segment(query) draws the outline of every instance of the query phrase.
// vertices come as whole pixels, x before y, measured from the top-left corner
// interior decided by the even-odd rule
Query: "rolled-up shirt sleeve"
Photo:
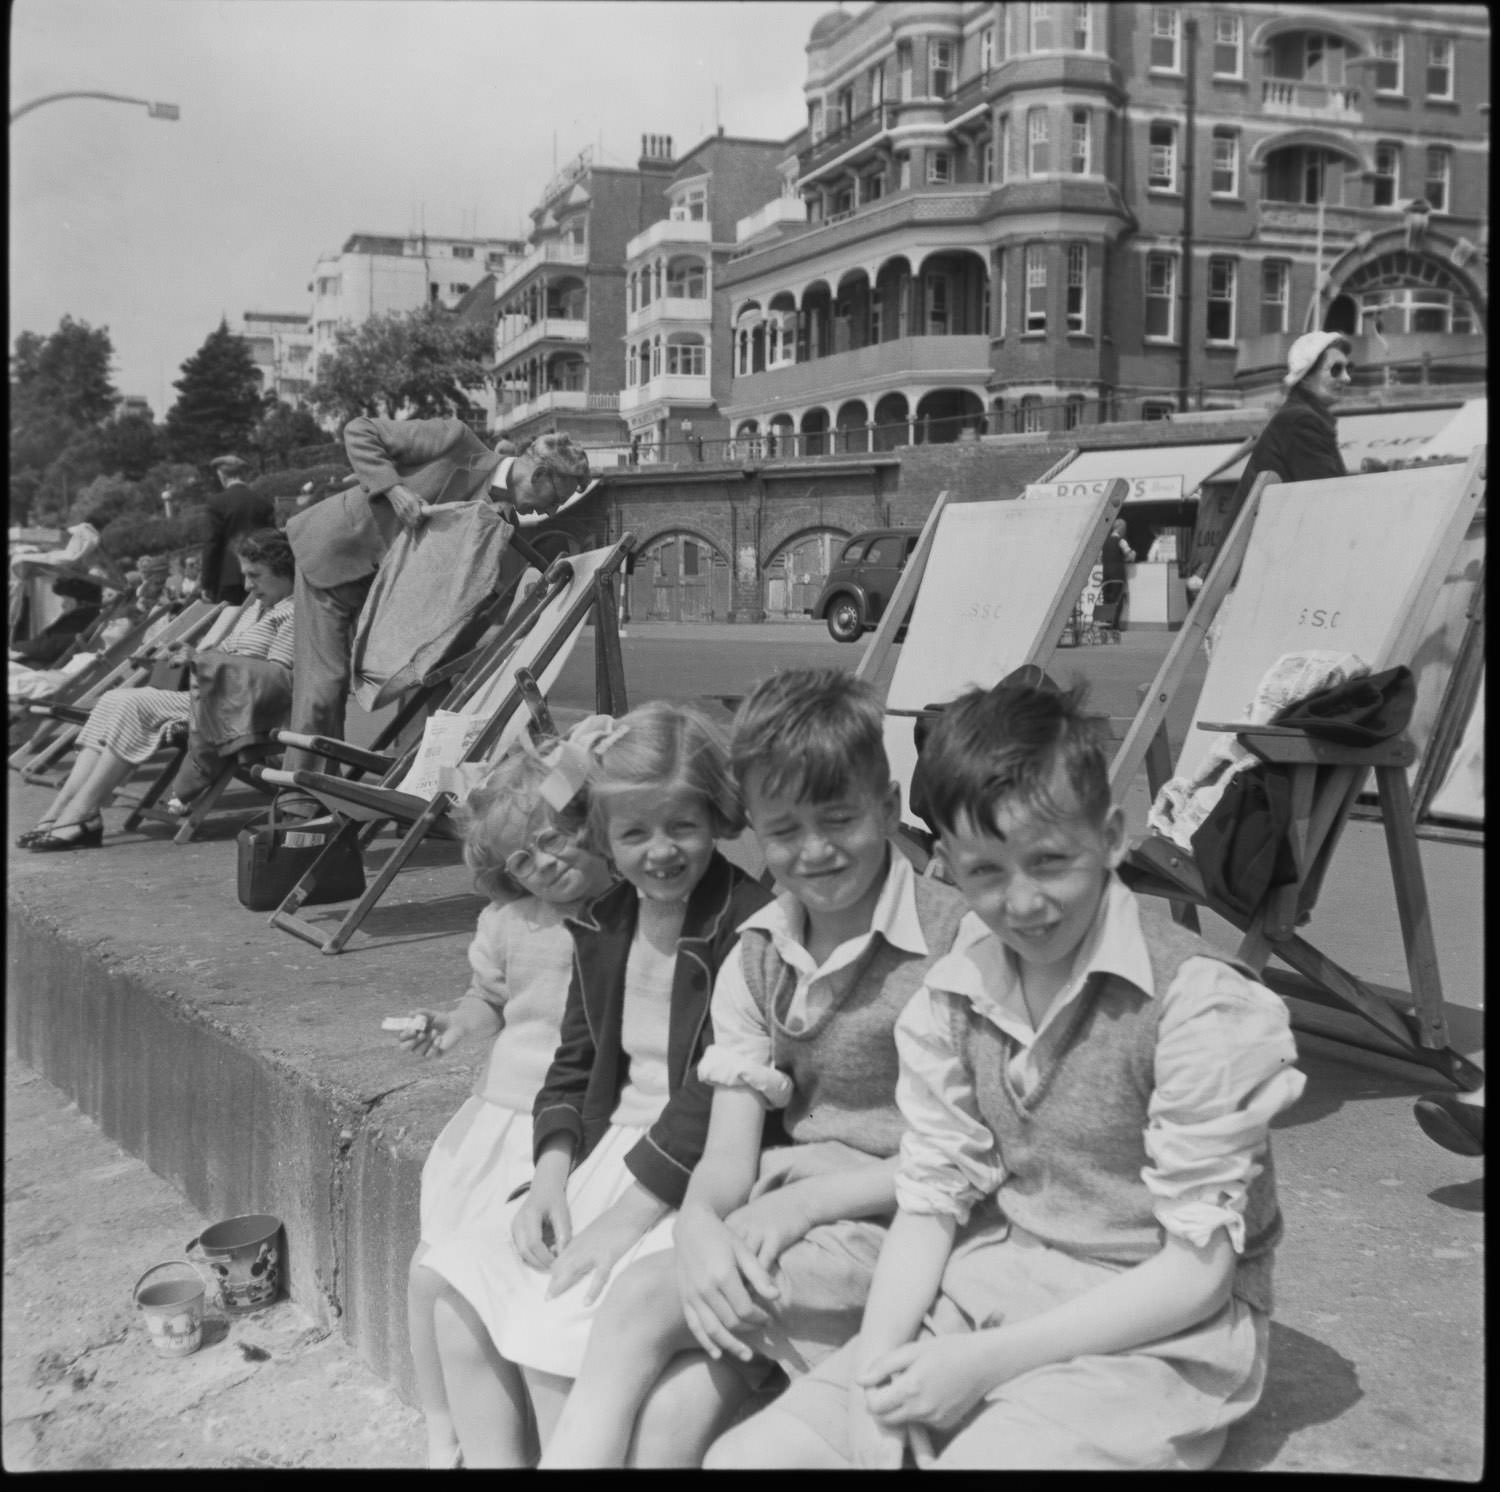
[[[715,982],[710,1008],[714,1039],[699,1062],[698,1075],[701,1081],[713,1087],[736,1087],[753,1091],[768,1108],[785,1108],[793,1093],[791,1077],[772,1066],[772,1044],[764,1017],[751,992],[743,972],[743,943],[737,943],[721,963]]]
[[[992,1133],[980,1117],[972,1082],[951,1037],[950,1003],[965,997],[923,987],[910,1001],[896,1023],[895,1036],[900,1062],[896,1098],[908,1127],[902,1139],[895,1188],[898,1207],[909,1212],[950,1216],[963,1226],[975,1204],[998,1188],[1005,1174]]]
[[[1165,996],[1155,1056],[1155,1088],[1149,1104],[1145,1146],[1150,1161],[1141,1176],[1156,1200],[1152,1209],[1165,1230],[1203,1247],[1217,1228],[1225,1228],[1236,1252],[1244,1251],[1244,1214],[1249,1183],[1260,1173],[1271,1120],[1300,1097],[1306,1077],[1293,1066],[1296,1054],[1286,1007],[1276,995],[1215,959],[1191,959],[1184,963]]]

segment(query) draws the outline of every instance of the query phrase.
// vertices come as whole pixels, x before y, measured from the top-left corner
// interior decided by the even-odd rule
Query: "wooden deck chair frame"
[[[394,762],[334,741],[280,732],[277,738],[385,775],[377,785],[317,773],[264,770],[261,780],[279,786],[294,786],[346,809],[335,811],[342,820],[321,854],[268,919],[271,924],[317,946],[326,955],[340,954],[413,853],[430,834],[452,839],[458,834],[447,818],[455,795],[442,789],[426,800],[396,789],[416,756],[416,744]],[[547,719],[534,680],[590,615],[594,615],[596,710],[616,716],[628,710],[619,640],[615,579],[635,541],[627,532],[610,550],[585,593],[574,600],[543,642],[529,670],[522,669],[464,755],[464,761],[484,761],[519,708],[529,703],[535,718]],[[299,916],[323,860],[337,853],[341,840],[365,844],[385,821],[405,825],[405,832],[361,897],[349,909],[332,932]],[[465,674],[467,695],[474,694],[509,652],[511,642],[534,623],[549,601],[569,584],[568,556],[559,558]]]
[[[1097,495],[1095,511],[1043,606],[1037,611],[1024,653],[1009,664],[1004,674],[1029,664],[1045,670],[1061,642],[1063,634],[1106,536],[1121,510],[1129,489],[1124,479],[1114,479]],[[943,515],[949,510],[949,492],[941,491],[926,521],[870,643],[855,671],[856,677],[872,681],[878,678],[895,643],[895,638],[915,602],[930,561]],[[887,703],[886,716],[915,718],[932,713],[924,708],[890,707]],[[1010,499],[1008,503],[1045,504],[1049,499],[1045,495]],[[926,842],[925,830],[903,824],[919,842]],[[911,626],[918,626],[920,619],[914,613]],[[987,687],[999,682],[998,678],[985,681]],[[909,626],[906,646],[912,645]],[[907,784],[903,796],[910,796]]]
[[[54,765],[74,743],[93,705],[108,689],[142,685],[171,646],[190,643],[208,633],[226,611],[221,603],[197,602],[169,621],[150,642],[143,642],[145,631],[158,618],[155,614],[143,620],[99,660],[101,667],[85,670],[47,699],[31,702],[27,710],[38,719],[39,727],[13,752],[9,760],[25,781],[55,785],[54,780],[42,775],[44,769]]]
[[[1407,770],[1416,754],[1406,735],[1370,748],[1350,748],[1285,727],[1197,721],[1198,729],[1231,733],[1259,756],[1288,771],[1292,804],[1289,844],[1298,874],[1295,883],[1274,890],[1249,914],[1210,893],[1191,854],[1163,836],[1149,834],[1130,848],[1120,874],[1139,893],[1166,897],[1177,920],[1196,930],[1198,906],[1206,907],[1241,932],[1237,955],[1274,991],[1358,1019],[1352,1035],[1314,1025],[1318,1034],[1404,1058],[1442,1073],[1459,1088],[1473,1090],[1484,1080],[1480,1068],[1450,1047]],[[1409,1010],[1331,959],[1295,930],[1309,920],[1342,829],[1366,780],[1374,772],[1411,991]],[[1196,650],[1231,589],[1249,546],[1270,475],[1257,479],[1117,753],[1111,771],[1112,796],[1119,801],[1144,762],[1152,799],[1173,770],[1164,720]],[[1463,470],[1463,489],[1450,521],[1431,541],[1415,586],[1371,667],[1390,667],[1411,657],[1444,574],[1484,493],[1484,454],[1481,449]],[[1267,966],[1274,955],[1288,970]],[[1360,1041],[1369,1027],[1379,1036]]]
[[[376,755],[399,738],[409,724],[462,685],[462,675],[478,654],[475,646],[510,602],[528,566],[544,572],[549,565],[528,541],[513,533],[505,553],[517,555],[525,562],[495,591],[458,634],[445,660],[404,697],[394,716],[381,729],[369,750]],[[236,759],[226,759],[183,816],[157,806],[187,755],[186,735],[171,744],[169,759],[136,801],[122,827],[131,832],[144,820],[163,823],[174,829],[173,843],[191,843],[224,794],[235,781],[263,790],[265,785]],[[368,768],[349,762],[350,771],[357,777]],[[381,756],[382,770],[390,763]]]

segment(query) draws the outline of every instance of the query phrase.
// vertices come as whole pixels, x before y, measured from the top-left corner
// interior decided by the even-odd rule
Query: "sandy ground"
[[[192,1210],[177,1191],[111,1142],[52,1086],[13,1059],[6,1062],[5,1253],[3,1311],[3,1461],[5,1472],[191,1468],[416,1468],[424,1463],[420,1417],[334,1333],[330,1335],[290,1300],[233,1321],[210,1309],[200,1351],[182,1359],[161,1358],[152,1348],[132,1293],[136,1280],[152,1264],[173,1258],[211,1221]]]

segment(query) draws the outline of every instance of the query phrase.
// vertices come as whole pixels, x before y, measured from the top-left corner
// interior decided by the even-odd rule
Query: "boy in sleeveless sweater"
[[[1302,1091],[1285,1007],[1244,969],[1140,903],[1113,873],[1126,850],[1123,811],[1111,803],[1101,722],[1082,714],[1079,693],[1004,688],[962,696],[940,718],[922,754],[943,856],[971,910],[949,956],[937,963],[898,1023],[899,1103],[907,1122],[896,1181],[898,1212],[886,1236],[858,1337],[712,1446],[706,1466],[897,1467],[909,1449],[918,1464],[948,1469],[1208,1468],[1221,1453],[1228,1426],[1254,1408],[1265,1380],[1273,1250],[1281,1231],[1267,1127]]]
[[[778,886],[775,901],[740,924],[740,948],[720,966],[710,1009],[714,1038],[698,1068],[713,1094],[707,1145],[688,1185],[670,1251],[641,1261],[615,1282],[594,1325],[583,1364],[543,1466],[696,1465],[738,1407],[780,1367],[802,1374],[855,1335],[894,1203],[896,1159],[905,1125],[896,1104],[895,1021],[953,940],[967,907],[951,886],[919,877],[891,842],[900,803],[885,754],[881,703],[870,687],[839,669],[780,672],[756,687],[737,713],[730,756],[752,829]]]

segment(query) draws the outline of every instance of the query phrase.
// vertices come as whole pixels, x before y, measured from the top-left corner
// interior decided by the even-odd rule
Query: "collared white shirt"
[[[778,959],[795,977],[794,991],[785,1016],[786,1030],[796,1032],[813,1024],[839,995],[843,984],[836,976],[860,959],[877,933],[894,947],[921,957],[929,953],[916,907],[916,876],[908,859],[894,850],[889,851],[889,866],[874,907],[869,930],[838,945],[819,966],[804,945],[806,911],[792,894],[784,891],[742,923],[737,930],[762,929],[769,934]],[[710,1006],[714,1040],[699,1063],[699,1079],[714,1086],[753,1088],[770,1107],[784,1108],[793,1093],[790,1078],[772,1066],[773,1043],[768,1024],[744,977],[742,945],[736,944],[719,969]]]
[[[1015,958],[972,912],[963,920],[951,952],[938,961],[896,1024],[896,1040],[901,1063],[896,1100],[907,1122],[896,1183],[898,1205],[912,1212],[945,1214],[965,1222],[974,1204],[1000,1187],[1007,1173],[994,1137],[979,1115],[972,1079],[951,1040],[949,1017],[952,1002],[966,1002],[998,1028],[1014,1046],[1006,1073],[1022,1097],[1035,1087],[1068,1030],[1066,1015],[1096,974],[1114,973],[1162,1004],[1144,1144],[1149,1160],[1141,1179],[1157,1200],[1153,1208],[1162,1227],[1203,1247],[1217,1227],[1225,1226],[1237,1251],[1243,1249],[1246,1189],[1257,1173],[1270,1121],[1299,1098],[1306,1078],[1291,1065],[1297,1058],[1286,1007],[1275,994],[1216,959],[1189,958],[1165,990],[1156,989],[1135,896],[1113,875],[1093,924],[1075,957],[1073,973],[1036,1027],[1028,1015]]]

